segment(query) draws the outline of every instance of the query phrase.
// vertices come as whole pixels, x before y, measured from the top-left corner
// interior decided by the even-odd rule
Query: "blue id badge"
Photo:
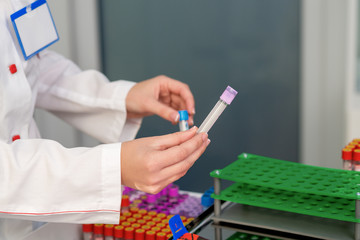
[[[27,60],[55,42],[59,40],[59,38],[49,7],[46,0],[38,0],[16,12],[11,15],[11,20],[20,46],[25,60]]]

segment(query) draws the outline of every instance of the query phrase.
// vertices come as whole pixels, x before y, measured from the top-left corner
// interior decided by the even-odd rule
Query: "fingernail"
[[[202,139],[204,143],[208,138],[208,133],[207,135],[206,133],[202,135]]]
[[[173,119],[175,123],[177,123],[179,119],[179,113],[175,112],[171,114],[171,119]]]
[[[194,129],[198,129],[196,128],[198,127],[194,126],[193,127],[189,129],[189,131],[193,131]]]
[[[194,125],[194,121],[191,119],[189,119],[189,123],[190,125]]]
[[[195,108],[192,109],[192,113],[194,116],[195,112]]]
[[[211,140],[209,139],[208,138],[206,145],[207,146],[210,144]]]

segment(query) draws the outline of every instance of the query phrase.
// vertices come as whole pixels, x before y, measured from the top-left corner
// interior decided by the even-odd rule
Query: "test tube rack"
[[[359,193],[360,176],[359,172],[313,166],[270,158],[246,153],[239,155],[237,160],[220,170],[214,170],[209,175],[214,178],[214,194],[211,196],[215,199],[214,206],[214,221],[215,225],[223,220],[220,207],[221,201],[229,201],[235,203],[311,216],[355,223],[355,235],[353,239],[360,239],[360,197]],[[235,182],[230,186],[221,191],[221,180],[227,180]],[[215,227],[215,231],[216,239],[221,239],[221,227]]]

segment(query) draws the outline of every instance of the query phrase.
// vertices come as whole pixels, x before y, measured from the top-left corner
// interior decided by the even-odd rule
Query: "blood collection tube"
[[[126,217],[122,215],[120,215],[119,223],[121,224],[121,223],[126,221]]]
[[[134,240],[145,240],[145,230],[143,229],[136,229],[135,231],[135,235]]]
[[[140,219],[142,219],[142,215],[138,213],[134,214],[133,213],[132,218],[133,218],[137,220]]]
[[[128,227],[131,227],[131,223],[126,221],[124,222],[122,222],[121,225],[122,227],[123,225],[124,229]]]
[[[188,219],[184,216],[180,216],[180,218],[182,221],[183,222],[184,222]]]
[[[167,226],[163,223],[157,223],[155,226],[160,228],[161,229],[165,228]]]
[[[189,118],[187,110],[183,110],[179,111],[179,116],[180,114],[179,121],[179,125],[180,131],[185,131],[189,129],[188,120]]]
[[[343,169],[345,170],[353,170],[353,160],[352,162],[353,149],[348,148],[345,148],[343,149],[342,150]]]
[[[125,217],[127,219],[132,217],[132,213],[128,211],[126,212],[122,212],[121,215]]]
[[[156,235],[156,240],[166,240],[166,234],[162,232],[158,232]]]
[[[166,234],[166,235],[171,233],[171,232],[170,228],[164,228],[160,231],[162,232]]]
[[[155,211],[149,211],[148,214],[148,216],[153,217],[155,217],[158,213]]]
[[[156,223],[152,221],[149,221],[145,224],[151,227],[153,227],[157,224]]]
[[[353,152],[353,169],[356,171],[360,171],[360,149],[354,149]]]
[[[124,230],[124,239],[128,240],[132,240],[134,239],[135,229],[131,227],[126,227]]]
[[[143,209],[140,209],[138,212],[138,214],[141,214],[143,216],[147,214],[147,210]]]
[[[348,144],[346,147],[351,147],[352,145],[355,149],[358,144],[358,142],[355,142],[353,141],[349,143]]]
[[[154,224],[156,224],[162,221],[162,219],[157,217],[155,217],[151,219],[153,220],[152,221],[156,223]]]
[[[92,240],[93,238],[93,225],[91,224],[83,224],[82,226],[83,236],[83,240]]]
[[[230,105],[237,93],[238,92],[229,86],[228,86],[220,97],[220,98],[216,104],[208,115],[200,126],[197,132],[199,133],[203,132],[207,133],[211,128],[216,121],[228,105]]]
[[[137,223],[137,219],[136,219],[132,217],[129,218],[128,217],[126,221],[130,223],[131,224],[135,223],[136,221]]]
[[[148,208],[147,210],[156,206],[157,199],[155,194],[147,194],[147,200],[146,198],[147,204],[147,208]]]
[[[140,227],[142,228],[140,229],[144,229],[146,231],[150,231],[151,230],[151,226],[145,225],[144,225]]]
[[[141,228],[141,225],[138,223],[134,223],[130,226],[132,227],[136,230]]]
[[[143,219],[138,219],[137,222],[138,223],[141,225],[145,225],[146,223],[147,222]]]
[[[92,239],[97,240],[104,240],[104,235],[103,237],[104,229],[104,224],[94,224],[94,238]]]
[[[139,208],[137,207],[131,207],[130,210],[130,212],[134,214],[138,212],[139,210]]]
[[[159,213],[159,215],[158,213],[156,217],[161,219],[165,219],[166,218],[166,214],[162,213]]]
[[[354,149],[358,148],[357,147],[357,143],[354,143],[353,142],[349,143],[349,144],[345,146],[345,148]]]
[[[123,239],[124,235],[124,227],[122,226],[115,226],[114,231],[114,238],[115,236],[114,240],[123,240],[124,238]]]
[[[155,240],[156,238],[156,233],[155,232],[150,230],[151,231],[146,231],[145,236],[145,240]]]
[[[104,228],[104,236],[105,240],[112,240],[114,239],[113,235],[114,237],[114,225],[110,224],[106,224]]]
[[[122,214],[124,212],[128,212],[130,208],[130,200],[128,195],[122,195],[121,208],[121,210]]]
[[[155,226],[151,228],[151,232],[152,231],[156,233],[160,232],[161,230],[161,228],[156,226]]]
[[[168,201],[171,203],[177,203],[179,198],[179,186],[174,184],[169,188],[168,195]]]
[[[140,206],[138,205],[142,203],[142,200],[140,199],[136,199],[131,203],[133,204],[137,207]]]

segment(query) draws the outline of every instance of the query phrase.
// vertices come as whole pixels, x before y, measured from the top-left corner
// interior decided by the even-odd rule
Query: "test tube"
[[[166,240],[167,238],[166,239],[166,234],[162,232],[158,232],[157,234],[156,232],[156,240]]]
[[[112,240],[114,239],[113,235],[114,237],[114,225],[112,224],[106,224],[104,227],[104,239],[107,240]]]
[[[150,231],[146,231],[145,234],[145,240],[155,240],[156,236],[156,233],[154,231],[148,230]]]
[[[126,227],[124,230],[124,239],[127,240],[132,240],[134,239],[135,229],[131,227]]]
[[[143,229],[136,229],[135,232],[134,240],[145,240],[145,230]]]
[[[179,125],[180,131],[185,131],[189,129],[188,120],[189,118],[187,110],[183,110],[179,111],[179,116],[180,114],[179,121]]]
[[[115,226],[114,231],[114,240],[123,240],[124,232],[124,227],[122,226]]]
[[[353,170],[353,165],[352,161],[353,149],[348,148],[345,148],[343,149],[342,150],[343,169],[345,170]]]
[[[96,240],[104,240],[104,235],[103,237],[104,229],[104,224],[94,224],[94,234],[93,239]]]
[[[357,149],[353,150],[353,169],[356,171],[360,171],[360,149]]]
[[[197,132],[199,133],[203,132],[207,133],[211,128],[216,121],[228,105],[230,105],[232,101],[235,97],[237,95],[237,91],[232,88],[228,85],[227,87],[216,104],[203,122],[200,126]]]
[[[92,240],[93,238],[93,225],[91,224],[84,224],[82,225],[83,233],[83,240]]]
[[[127,212],[129,212],[130,206],[130,202],[129,195],[127,195],[123,194],[122,196],[121,207],[121,211],[122,213]]]

